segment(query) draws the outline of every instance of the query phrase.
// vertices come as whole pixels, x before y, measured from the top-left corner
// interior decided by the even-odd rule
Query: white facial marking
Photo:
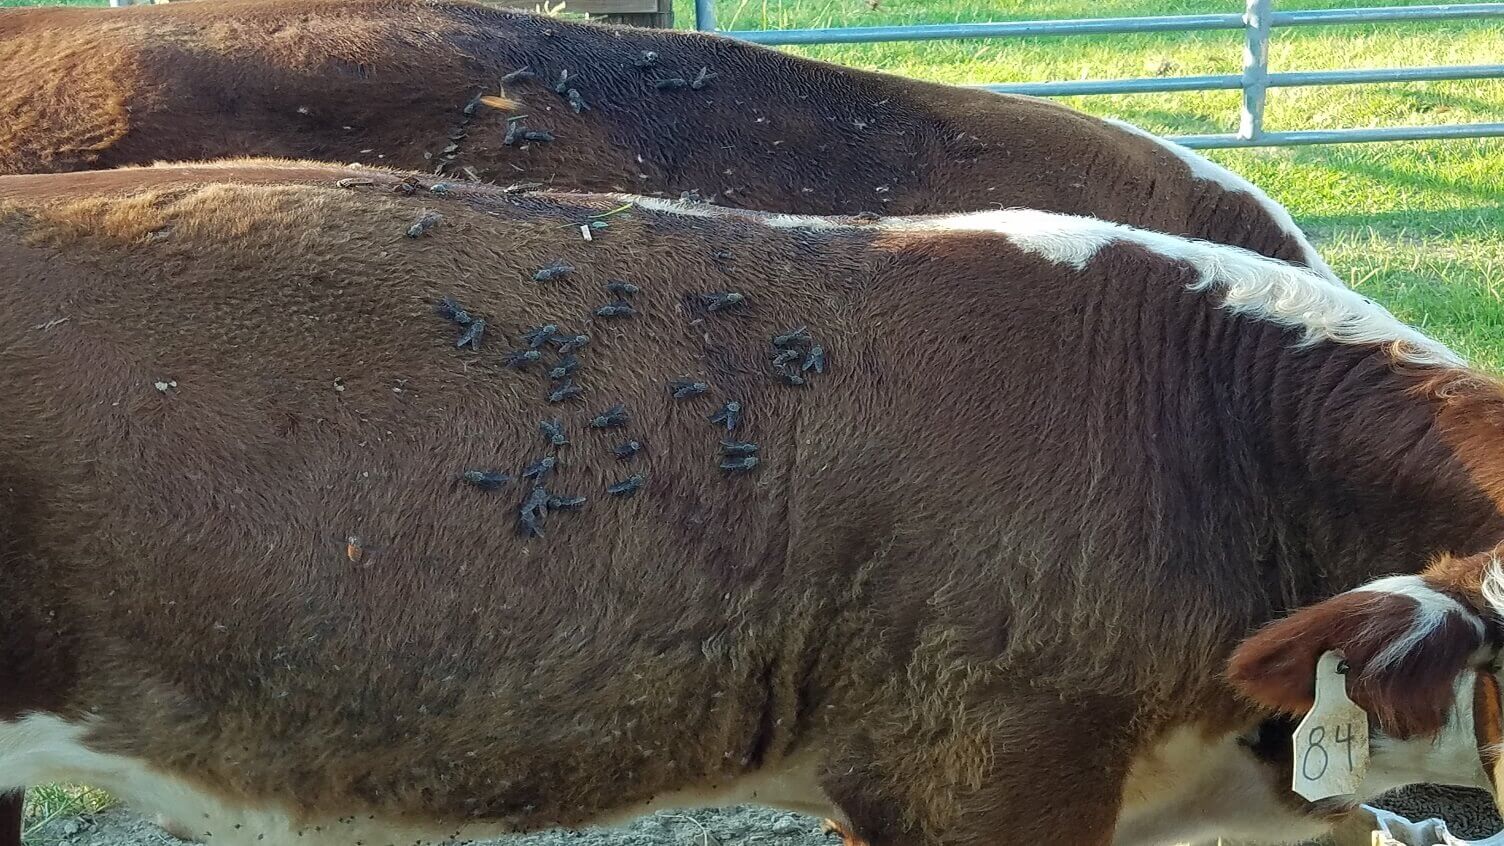
[[[1372,593],[1404,596],[1417,602],[1414,622],[1404,636],[1390,644],[1370,662],[1370,669],[1385,667],[1404,657],[1413,648],[1436,630],[1449,615],[1457,615],[1469,621],[1481,637],[1485,632],[1483,622],[1458,601],[1428,586],[1421,577],[1412,575],[1385,577],[1355,589],[1353,593]]]
[[[1372,739],[1372,755],[1363,786],[1366,799],[1405,785],[1423,783],[1454,785],[1488,790],[1492,787],[1478,747],[1474,722],[1474,693],[1477,680],[1476,672],[1462,673],[1455,684],[1453,707],[1449,710],[1447,723],[1435,738],[1415,738],[1399,740],[1376,733]]]
[[[1251,195],[1260,206],[1287,234],[1300,243],[1305,254],[1305,261],[1313,271],[1339,284],[1342,282],[1321,257],[1285,208],[1271,198],[1261,189],[1243,177],[1219,165],[1195,151],[1149,132],[1140,127],[1117,119],[1107,118],[1106,122],[1127,132],[1151,140],[1176,156],[1188,166],[1194,178],[1215,183],[1228,190]]]
[[[1504,562],[1496,555],[1492,555],[1482,585],[1482,595],[1496,613],[1504,615]]]

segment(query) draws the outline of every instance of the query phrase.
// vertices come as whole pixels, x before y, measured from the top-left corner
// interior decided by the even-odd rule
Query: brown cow
[[[1285,210],[1250,183],[1196,154],[1124,124],[1090,117],[1046,101],[934,84],[820,63],[715,36],[591,25],[462,3],[377,0],[236,0],[117,9],[0,10],[0,173],[47,172],[251,155],[376,164],[508,184],[534,182],[580,190],[679,195],[694,191],[722,205],[807,214],[923,214],[1016,206],[1082,214],[1248,248],[1330,273]],[[516,105],[497,111],[476,101],[488,93]]]
[[[40,778],[84,781],[199,828],[215,843],[391,843],[625,818],[659,807],[753,801],[838,817],[874,846],[1056,840],[1095,846],[1160,843],[1198,797],[1271,838],[1316,834],[1348,806],[1288,804],[1255,709],[1223,681],[1224,662],[1242,637],[1283,612],[1443,555],[1474,554],[1504,540],[1504,391],[1363,297],[1310,272],[1240,250],[1081,218],[1023,210],[876,222],[737,212],[619,196],[520,194],[379,172],[273,162],[0,178],[0,715],[0,791]],[[1477,784],[1476,743],[1443,732],[1455,698],[1380,684],[1368,704],[1393,742],[1375,756],[1407,766],[1438,751],[1469,764],[1447,778]],[[1476,633],[1477,608],[1434,630],[1437,587],[1416,577],[1390,584],[1388,643],[1431,648],[1410,631]],[[1307,678],[1271,675],[1278,706]],[[1196,831],[1221,830],[1202,801]]]

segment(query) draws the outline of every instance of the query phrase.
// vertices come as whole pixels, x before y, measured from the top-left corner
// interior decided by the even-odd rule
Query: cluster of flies
[[[562,97],[574,113],[581,114],[592,109],[579,85],[579,77],[567,69],[560,70],[558,76],[549,80],[530,66],[525,66],[502,76],[500,82],[503,91],[510,85],[528,82],[540,82],[551,87],[554,93]],[[525,124],[526,114],[508,117],[508,128],[502,142],[506,146],[517,146],[532,142],[547,143],[555,140],[554,132],[544,129],[529,129]],[[686,89],[698,91],[704,89],[718,75],[707,67],[701,67],[693,77],[658,76],[652,80],[653,87],[659,91]],[[465,122],[450,136],[448,144],[440,157],[439,173],[451,163],[465,135],[469,119],[474,115],[477,105],[487,102],[487,97],[477,97],[462,109]],[[633,67],[646,72],[659,68],[659,55],[653,51],[642,51],[632,61]]]
[[[552,323],[524,330],[520,336],[522,347],[504,354],[505,367],[523,371],[542,361],[543,351],[551,346],[559,355],[548,373],[551,389],[547,399],[556,403],[579,397],[584,391],[571,379],[581,365],[576,352],[589,342],[589,335],[565,333]],[[525,536],[541,536],[544,519],[550,512],[579,510],[587,503],[584,495],[561,494],[548,488],[546,478],[558,467],[558,457],[551,453],[525,467],[519,479],[532,485],[518,509],[518,529]],[[718,466],[729,474],[751,473],[760,463],[758,443],[730,439],[743,420],[743,403],[729,399],[706,418],[728,435],[720,444]],[[790,384],[805,384],[789,378],[798,367],[823,373],[824,352],[803,327],[772,338],[774,348],[783,359],[781,365],[791,371],[784,378]],[[488,321],[471,313],[450,297],[437,302],[434,312],[457,327],[456,348],[479,351],[487,333]],[[629,298],[641,291],[637,285],[614,280],[605,287],[618,299],[595,310],[597,318],[629,317],[636,313]],[[515,481],[512,475],[498,470],[471,469],[461,473],[461,481],[485,491],[497,490]],[[673,400],[688,401],[711,394],[712,386],[704,380],[681,376],[668,381],[667,389]],[[632,420],[629,410],[619,402],[593,416],[587,425],[598,430],[624,430]],[[744,305],[745,296],[737,292],[709,292],[698,296],[711,314]],[[544,419],[538,427],[547,447],[555,451],[570,444],[563,420]],[[631,497],[647,482],[641,473],[634,473],[606,488],[609,496]],[[568,275],[574,268],[560,261],[542,267],[532,275],[536,282],[548,282]],[[643,450],[642,441],[628,438],[611,448],[618,461],[630,461]],[[797,350],[798,362],[785,354]]]
[[[438,161],[433,170],[434,174],[441,175],[454,166],[463,142],[468,136],[470,126],[484,102],[485,98],[478,95],[465,104],[461,109],[461,118],[459,123],[448,135],[446,143],[437,157]],[[460,169],[471,181],[479,181],[479,175],[471,168],[465,167]]]
[[[581,398],[585,390],[573,380],[581,365],[578,353],[591,341],[588,334],[566,332],[556,322],[525,329],[520,335],[521,346],[504,354],[503,365],[521,371],[543,366],[544,352],[551,349],[557,356],[548,370],[550,404]],[[518,530],[527,537],[541,536],[544,519],[550,512],[579,510],[586,504],[586,496],[550,491],[545,480],[559,464],[556,454],[549,454],[523,468],[519,478],[532,486],[518,508]],[[774,375],[790,386],[806,386],[809,375],[824,373],[827,353],[802,326],[771,337],[771,362]],[[731,474],[749,473],[760,464],[759,444],[731,439],[743,417],[743,403],[729,399],[707,417],[710,423],[728,434],[719,447],[718,467]],[[446,297],[435,303],[435,313],[458,328],[454,347],[479,352],[489,332],[487,319],[472,314],[454,299]],[[604,288],[614,299],[592,311],[597,319],[631,318],[637,314],[631,298],[642,290],[635,284],[613,279]],[[514,481],[512,474],[497,470],[469,469],[459,475],[462,482],[485,491],[498,490]],[[742,308],[747,298],[739,292],[717,291],[699,294],[700,304],[711,314]],[[710,394],[713,387],[703,380],[683,377],[669,380],[667,387],[673,400],[690,400]],[[588,425],[596,430],[626,429],[632,416],[624,405],[616,404],[593,416]],[[570,444],[562,419],[548,419],[538,425],[547,447],[555,451]],[[533,282],[546,283],[568,277],[576,268],[558,259],[533,272]],[[634,473],[606,488],[607,496],[631,497],[646,484],[644,474]],[[427,236],[443,217],[425,209],[405,231],[410,238]],[[631,461],[644,449],[641,441],[627,438],[611,448],[618,461]],[[417,187],[412,179],[398,186],[410,193]],[[440,183],[429,188],[436,193],[445,193]]]
[[[579,397],[585,392],[573,379],[580,366],[579,352],[590,342],[589,334],[565,332],[554,322],[526,329],[520,335],[521,346],[504,354],[503,366],[520,371],[548,366],[549,391],[546,399],[552,403],[562,403]],[[541,536],[544,520],[550,512],[579,510],[588,501],[584,495],[560,493],[549,488],[547,479],[559,465],[557,454],[548,454],[524,467],[518,478],[531,486],[518,509],[518,530],[526,536]],[[479,351],[488,331],[486,319],[472,314],[452,298],[443,298],[435,306],[435,313],[457,326],[456,348]],[[470,469],[460,475],[461,481],[485,491],[497,490],[515,481],[511,474],[497,470]],[[630,421],[630,413],[619,403],[594,416],[588,425],[597,429],[624,429]],[[547,448],[554,452],[570,443],[563,420],[549,418],[538,425]],[[611,282],[607,288],[619,298],[617,302],[596,310],[596,316],[623,316],[620,306],[625,303],[627,316],[633,312],[623,298],[638,292],[638,287],[629,283]],[[609,496],[631,497],[647,482],[642,474],[633,474],[605,488]],[[533,280],[542,283],[565,277],[575,270],[568,264],[557,260],[535,271]],[[613,447],[613,453],[622,461],[632,460],[643,448],[641,441],[629,438]],[[542,363],[548,349],[558,356],[546,366]]]

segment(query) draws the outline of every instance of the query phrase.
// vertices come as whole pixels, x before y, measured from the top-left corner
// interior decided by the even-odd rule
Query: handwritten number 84
[[[1330,754],[1326,748],[1327,735],[1326,726],[1314,726],[1308,732],[1306,750],[1302,757],[1301,768],[1302,776],[1307,780],[1313,781],[1322,778],[1326,773],[1330,764]],[[1352,745],[1355,739],[1351,724],[1344,723],[1336,727],[1331,742],[1345,747],[1346,764],[1348,772],[1352,772],[1354,768]]]

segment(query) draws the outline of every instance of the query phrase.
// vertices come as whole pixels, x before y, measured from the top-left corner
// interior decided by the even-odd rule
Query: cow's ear
[[[1478,661],[1486,630],[1480,615],[1417,575],[1382,579],[1295,612],[1255,633],[1238,647],[1229,663],[1228,678],[1240,692],[1263,706],[1291,714],[1304,714],[1312,705],[1316,664],[1326,651],[1339,652],[1348,663],[1347,693],[1391,736],[1432,735],[1444,726],[1452,703],[1455,678]]]

